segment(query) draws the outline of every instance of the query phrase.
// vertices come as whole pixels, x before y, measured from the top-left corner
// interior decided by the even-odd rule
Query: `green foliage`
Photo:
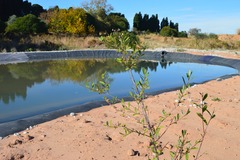
[[[114,30],[116,30],[125,31],[129,29],[129,25],[128,21],[123,14],[119,13],[111,13],[108,15],[108,19],[110,23],[110,27],[108,27]]]
[[[51,16],[49,26],[49,31],[55,33],[67,33],[74,34],[85,35],[89,33],[94,33],[95,31],[95,29],[93,25],[89,25],[87,21],[87,13],[84,9],[80,8],[72,9],[74,8],[69,8],[68,10],[64,9],[54,10],[54,12],[49,16]]]
[[[168,17],[164,18],[163,18],[160,25],[161,27],[162,30],[163,28],[169,26],[169,24]]]
[[[103,94],[108,92],[110,88],[110,83],[111,81],[109,77],[106,73],[105,71],[101,76],[101,79],[95,83],[94,82],[91,84],[91,88],[90,86],[87,82],[86,87],[90,89],[90,90],[94,92],[98,92],[99,94]]]
[[[155,32],[159,32],[159,22],[158,15],[152,15],[149,19],[149,15],[148,14],[144,14],[143,18],[141,12],[138,13],[136,13],[134,17],[133,24],[134,31],[144,31]]]
[[[122,53],[122,57],[117,59],[117,62],[121,63],[129,72],[131,80],[133,85],[133,89],[130,95],[136,103],[136,105],[130,103],[126,103],[123,98],[121,101],[122,105],[121,113],[122,111],[122,116],[130,116],[136,120],[136,122],[142,125],[142,129],[138,129],[130,127],[126,124],[122,124],[118,123],[114,125],[111,120],[110,122],[106,122],[106,126],[113,128],[121,127],[124,132],[120,133],[124,136],[134,133],[149,138],[149,147],[152,151],[152,155],[153,160],[159,160],[161,155],[164,154],[164,150],[166,149],[166,146],[162,146],[162,137],[166,134],[168,130],[172,125],[176,124],[190,113],[190,108],[183,110],[179,113],[172,115],[172,112],[168,113],[164,110],[162,110],[162,115],[160,116],[158,121],[151,121],[148,108],[144,102],[145,96],[145,92],[149,87],[148,72],[144,67],[140,73],[140,79],[138,80],[133,76],[132,69],[134,69],[140,58],[143,54],[134,54],[137,53],[141,53],[145,49],[137,46],[142,46],[139,43],[139,39],[134,35],[130,33],[126,32],[116,32],[107,37],[101,39],[110,47],[118,49],[118,51]],[[193,143],[188,139],[188,135],[187,130],[182,129],[181,135],[179,135],[177,144],[174,146],[174,150],[170,150],[170,155],[171,159],[176,160],[180,160],[184,158],[188,160],[190,152],[197,149],[197,153],[194,159],[198,159],[200,156],[199,154],[210,122],[215,116],[214,112],[210,112],[206,103],[205,102],[208,96],[207,94],[201,94],[201,100],[202,100],[200,104],[194,104],[202,111],[196,114],[201,118],[203,128],[202,131],[201,138]],[[188,95],[187,91],[190,86],[190,82],[192,74],[190,70],[186,75],[187,80],[183,77],[182,79],[184,84],[180,91],[178,98],[176,107],[180,107],[180,104],[184,103],[185,99],[184,97]],[[106,90],[110,89],[108,84],[107,86],[105,81],[101,81],[94,84],[93,82],[91,90],[96,91],[100,93],[105,91],[102,87],[106,86]],[[95,87],[100,83],[101,87],[100,91]],[[168,122],[168,124],[163,127],[163,122]],[[108,98],[106,102],[110,102]],[[103,80],[106,77],[103,75]],[[135,63],[128,63],[129,61]],[[126,59],[127,56],[130,59]],[[196,147],[199,145],[199,148]]]
[[[201,29],[195,28],[191,28],[191,30],[190,28],[188,32],[190,36],[197,36],[199,33],[200,35]]]
[[[216,97],[217,98],[212,98],[212,101],[216,101],[220,102],[222,100],[220,98]]]
[[[208,38],[214,39],[218,39],[218,35],[213,33],[210,33],[208,36]]]
[[[17,18],[17,16],[15,15],[11,15],[13,16],[10,16],[7,22],[7,25],[11,25]]]
[[[178,35],[178,33],[176,29],[173,29],[169,27],[171,26],[167,26],[163,28],[162,28],[160,32],[160,35],[166,37],[177,37]]]
[[[182,31],[178,33],[178,37],[186,37],[187,39],[188,35],[186,31]]]
[[[41,33],[45,33],[47,29],[46,24],[39,19],[35,16],[31,14],[25,15],[27,16],[17,18],[13,23],[7,26],[6,31],[7,34],[21,34],[19,35],[28,34]]]
[[[110,34],[110,36],[103,38],[102,36],[100,40],[102,40],[105,44],[107,47],[117,49],[118,51],[119,52],[123,54],[122,57],[117,59],[118,63],[119,62],[125,66],[127,70],[135,68],[139,59],[141,55],[141,53],[145,48],[145,46],[142,46],[140,42],[140,40],[135,34],[131,32],[124,31],[122,32],[114,32]]]
[[[137,13],[136,13],[134,17],[133,24],[133,26],[134,30],[139,31],[141,30],[142,26],[141,22],[142,24],[142,16],[141,12]]]

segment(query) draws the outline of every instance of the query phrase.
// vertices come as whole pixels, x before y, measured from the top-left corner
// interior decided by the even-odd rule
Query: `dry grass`
[[[106,48],[102,42],[100,41],[98,37],[89,36],[87,37],[81,37],[65,35],[38,35],[22,38],[16,38],[12,39],[2,38],[0,40],[0,52],[26,51],[51,50],[65,50],[84,49],[88,48],[89,49],[102,49]],[[207,50],[212,49],[229,50],[233,50],[240,51],[240,35],[218,35],[218,39],[210,38],[201,39],[189,38],[164,37],[154,34],[147,34],[145,35],[140,35],[140,40],[147,45],[148,49],[165,48],[175,48],[180,51],[182,51],[185,49],[198,49]]]
[[[219,38],[218,39],[210,38],[199,39],[193,38],[183,38],[167,37],[163,37],[158,35],[152,34],[148,35],[141,35],[140,37],[141,41],[145,43],[146,44],[148,48],[152,49],[157,48],[174,48],[185,49],[183,48],[192,49],[204,49],[206,50],[211,49],[236,50],[240,50],[240,36],[230,35],[229,34],[227,38],[219,34]]]
[[[36,36],[32,37],[32,41],[35,43],[39,43],[39,41],[48,41],[52,43],[60,45],[62,48],[63,49],[79,49],[90,48],[97,49],[102,48],[104,47],[102,42],[96,37],[89,36],[87,37],[81,37],[71,36],[63,35],[65,36],[49,35],[43,35],[39,36]]]

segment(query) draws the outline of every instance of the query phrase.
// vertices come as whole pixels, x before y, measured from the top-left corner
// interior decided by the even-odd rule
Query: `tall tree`
[[[161,22],[161,29],[162,29],[167,26],[169,26],[168,17],[164,18],[163,18]]]
[[[135,30],[140,31],[142,27],[142,16],[141,12],[137,13],[136,13],[134,17],[133,24],[134,31]]]
[[[146,31],[150,29],[148,28],[149,24],[148,25],[149,21],[149,15],[148,14],[144,14],[142,22],[142,27],[139,29],[142,31]]]
[[[159,24],[158,15],[156,14],[157,15],[152,15],[149,20],[148,25],[148,30],[151,32],[159,32]]]
[[[127,19],[125,18],[124,14],[118,13],[110,13],[108,16],[108,18],[110,22],[111,25],[110,28],[116,30],[120,29],[121,31],[128,30],[129,28],[129,23]]]
[[[86,11],[99,20],[103,21],[106,17],[113,9],[113,7],[109,4],[107,4],[107,0],[90,0],[90,2],[88,1],[84,1],[82,4],[82,6]]]

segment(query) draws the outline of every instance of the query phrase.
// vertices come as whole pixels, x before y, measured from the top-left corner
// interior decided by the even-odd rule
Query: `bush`
[[[186,31],[182,31],[178,33],[178,37],[188,37],[188,35]]]
[[[34,15],[30,14],[26,15],[27,16],[17,18],[13,23],[7,26],[6,31],[7,34],[11,33],[14,34],[28,34],[41,33],[45,33],[47,31],[47,27],[46,24],[39,19]]]
[[[160,32],[160,35],[166,37],[177,37],[178,35],[178,33],[176,29],[173,29],[169,27],[171,26],[166,26],[162,28]]]
[[[210,33],[208,36],[208,38],[214,39],[218,39],[218,35],[213,33]]]

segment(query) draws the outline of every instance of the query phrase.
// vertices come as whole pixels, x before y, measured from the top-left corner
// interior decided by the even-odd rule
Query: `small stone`
[[[29,135],[28,135],[24,138],[28,141],[29,141],[33,139],[34,139],[34,137]]]
[[[216,81],[222,81],[222,78],[217,78]]]
[[[45,134],[40,137],[44,138],[46,137],[46,136]]]
[[[23,134],[28,134],[30,132],[24,131]]]
[[[0,140],[4,139],[2,138],[4,137],[0,137]]]
[[[232,102],[232,99],[229,99],[229,102]]]
[[[76,115],[73,111],[72,113],[71,111],[70,116],[76,116]]]
[[[195,83],[192,87],[193,88],[197,86]]]
[[[107,136],[103,139],[110,141],[112,141],[112,139],[109,135],[105,135]]]
[[[140,156],[140,155],[139,151],[136,151],[132,149],[130,150],[128,150],[127,154],[130,156]]]
[[[13,141],[15,142],[11,144],[13,145],[22,144],[23,142],[22,141],[17,139],[18,140]]]
[[[82,113],[78,116],[82,117],[84,115]]]
[[[14,136],[20,136],[20,134],[18,133],[14,133]]]
[[[91,121],[89,120],[84,120],[85,123],[91,123]]]
[[[181,102],[177,99],[176,98],[175,103],[178,103]]]

